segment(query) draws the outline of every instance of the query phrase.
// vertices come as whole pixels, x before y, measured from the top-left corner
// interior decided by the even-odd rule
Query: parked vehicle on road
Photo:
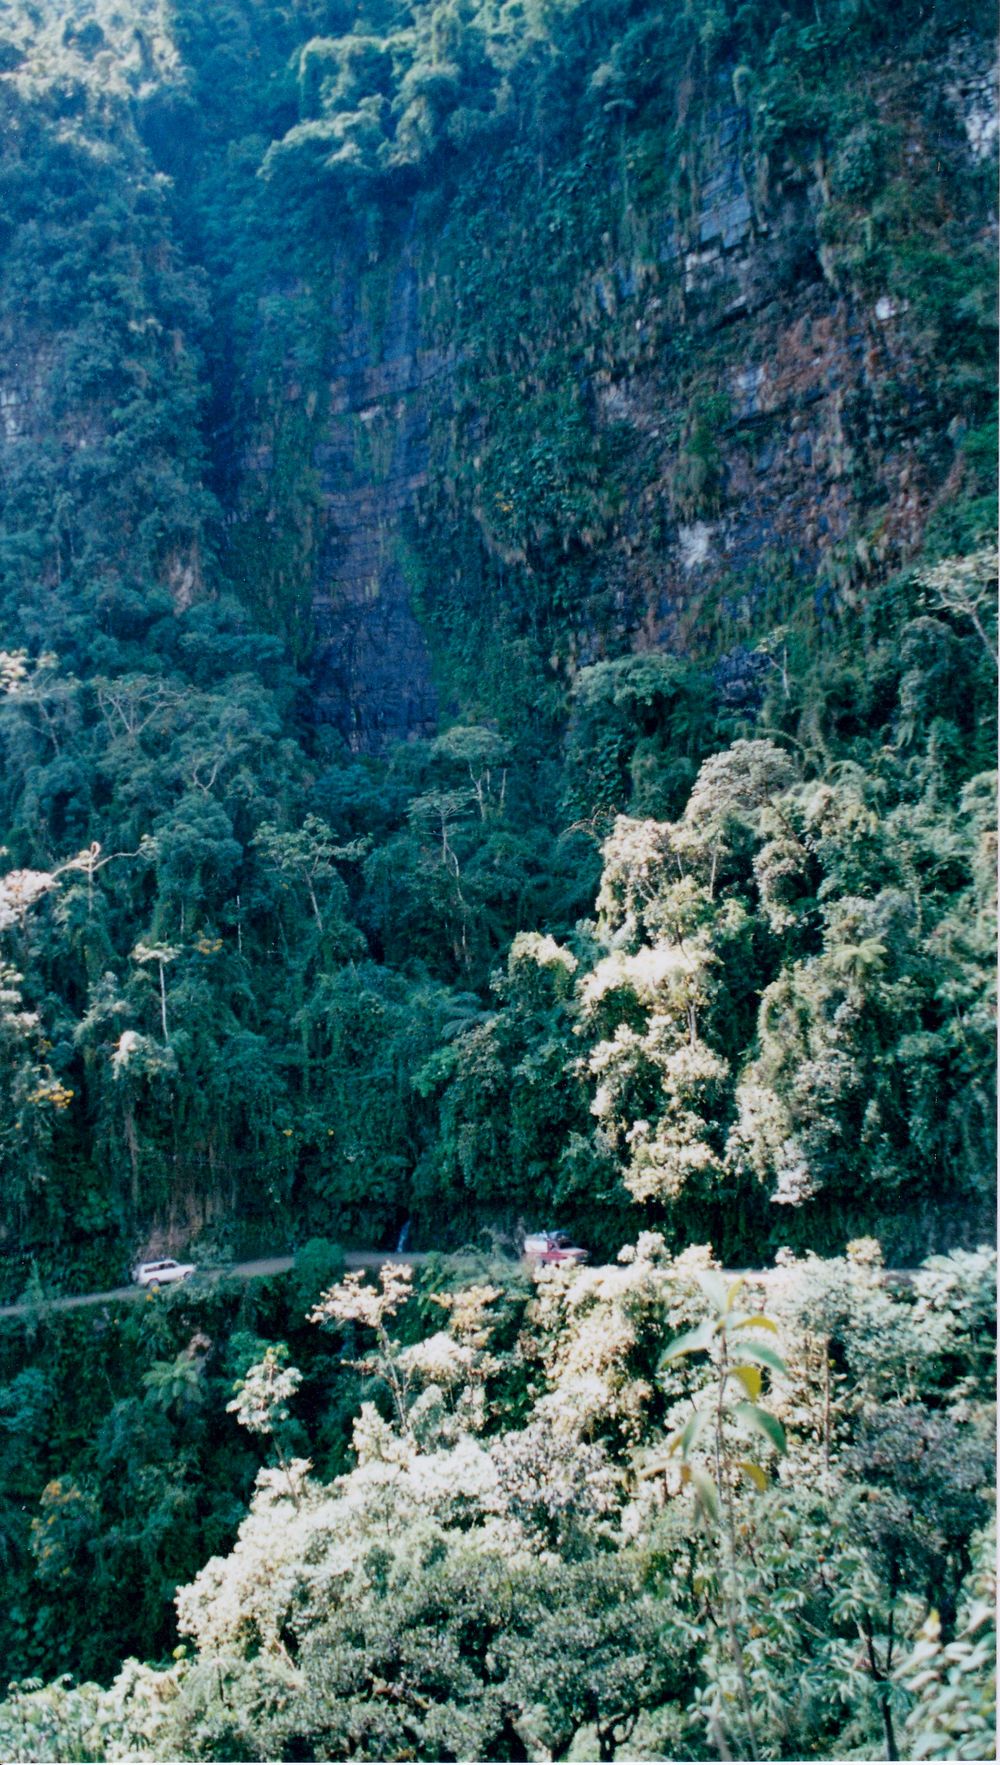
[[[173,1259],[162,1259],[153,1261],[139,1263],[132,1269],[132,1278],[139,1286],[155,1291],[162,1285],[183,1281],[195,1272],[195,1265],[182,1264]]]
[[[523,1248],[524,1256],[534,1262],[545,1264],[570,1263],[578,1265],[588,1262],[589,1252],[584,1248],[574,1245],[569,1235],[563,1231],[551,1231],[526,1236]]]

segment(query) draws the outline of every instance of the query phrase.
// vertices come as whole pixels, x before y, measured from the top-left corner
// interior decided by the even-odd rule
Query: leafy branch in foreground
[[[368,1286],[361,1271],[352,1271],[340,1282],[324,1293],[309,1315],[309,1320],[318,1323],[357,1323],[375,1331],[378,1352],[359,1361],[347,1363],[372,1377],[381,1379],[389,1389],[397,1421],[404,1434],[408,1432],[408,1397],[406,1372],[401,1362],[400,1344],[389,1336],[385,1320],[396,1315],[412,1294],[412,1272],[409,1267],[388,1262],[380,1270],[380,1292]]]
[[[682,1484],[690,1486],[707,1521],[719,1530],[722,1590],[727,1634],[745,1722],[749,1758],[757,1760],[759,1749],[739,1629],[739,1577],[734,1492],[740,1475],[762,1493],[770,1480],[757,1443],[783,1454],[787,1446],[782,1423],[760,1403],[764,1371],[786,1375],[786,1364],[774,1346],[757,1338],[756,1331],[777,1334],[777,1324],[764,1313],[737,1310],[743,1277],[730,1281],[714,1271],[698,1271],[697,1280],[714,1311],[700,1325],[670,1342],[660,1359],[659,1370],[695,1353],[708,1353],[716,1376],[684,1425],[669,1438],[666,1459],[647,1467],[646,1475],[663,1468],[675,1454],[680,1456]],[[721,1736],[721,1711],[717,1709],[713,1718]]]

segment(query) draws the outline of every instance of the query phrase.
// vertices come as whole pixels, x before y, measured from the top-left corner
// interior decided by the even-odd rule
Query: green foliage
[[[675,657],[651,654],[621,658],[584,669],[577,680],[567,738],[567,809],[584,820],[599,819],[629,806],[637,816],[665,816],[681,808],[694,774],[694,763],[710,744],[715,695],[704,671]]]
[[[318,1301],[322,1291],[334,1285],[344,1273],[343,1253],[338,1246],[321,1237],[314,1237],[296,1249],[292,1281],[295,1303],[305,1315]]]
[[[921,1628],[916,1645],[900,1670],[905,1688],[916,1696],[904,1728],[911,1758],[918,1759],[990,1757],[995,1748],[995,1720],[996,1596],[994,1524],[973,1540],[973,1564],[962,1594],[962,1602],[954,1640],[945,1643],[939,1614],[933,1610]]]
[[[932,1567],[925,1550],[992,1428],[992,1391],[970,1398],[990,1333],[948,1309],[960,1278],[985,1291],[996,1257],[928,1265],[915,1292],[892,1293],[881,1278],[877,1244],[858,1241],[848,1261],[784,1260],[765,1280],[726,1278],[705,1247],[673,1260],[649,1233],[608,1268],[537,1271],[529,1301],[453,1269],[451,1286],[424,1294],[413,1332],[409,1281],[397,1267],[336,1284],[316,1312],[325,1326],[374,1331],[381,1395],[354,1416],[351,1460],[330,1481],[300,1458],[261,1473],[238,1534],[177,1596],[182,1642],[159,1668],[129,1662],[111,1686],[21,1683],[0,1707],[0,1738],[12,1757],[308,1757],[516,1759],[540,1751],[700,1759],[863,1756],[987,1757],[991,1749],[990,1631],[995,1597],[982,1497],[953,1519]],[[87,1495],[63,1478],[43,1508],[51,1562],[71,1560]],[[928,1439],[944,1430],[948,1454],[919,1485],[897,1432],[901,1414]],[[897,1430],[870,1454],[870,1428],[887,1419]],[[940,1383],[941,1352],[950,1357],[961,1395]],[[272,1346],[242,1384],[249,1387],[281,1349]],[[771,1482],[754,1453],[762,1445],[775,1469]]]
[[[31,1306],[9,1331],[0,1387],[0,1549],[11,1594],[0,1618],[2,1653],[17,1676],[38,1673],[0,1712],[2,1750],[16,1756],[973,1756],[987,1731],[996,754],[995,449],[988,156],[973,165],[964,143],[951,60],[972,68],[991,23],[946,0],[95,1],[69,19],[8,7],[0,50],[0,1250],[5,1294]],[[398,346],[426,373],[426,474],[393,544],[433,658],[441,728],[379,756],[349,754],[310,714],[315,606],[337,555],[331,381],[393,373]],[[560,1220],[591,1248],[593,1267],[510,1273],[444,1262],[413,1295],[349,1278],[333,1241],[518,1247],[525,1229]],[[50,1315],[43,1291],[114,1287],[139,1253],[274,1250],[297,1242],[288,1283],[157,1296],[154,1304]],[[705,1328],[702,1289],[728,1264],[787,1250],[771,1290]],[[835,532],[757,519],[761,460],[815,487]],[[826,327],[865,363],[807,463],[812,377],[841,371],[823,356]],[[712,169],[736,177],[749,216],[739,255],[715,248]],[[176,1644],[177,1583],[195,1652],[169,1667],[124,1669],[111,1691],[54,1679],[64,1670],[108,1683],[127,1654],[164,1662]],[[745,387],[770,349],[791,403],[754,405]],[[893,1264],[933,1252],[910,1289],[887,1291],[872,1234]],[[415,294],[401,337],[379,337],[402,265]],[[350,464],[378,475],[396,444],[366,429]]]
[[[724,1549],[720,1576],[730,1651],[740,1693],[741,1711],[750,1758],[759,1757],[759,1743],[740,1629],[738,1547],[734,1485],[741,1476],[762,1494],[768,1487],[768,1473],[758,1461],[760,1444],[783,1455],[787,1447],[784,1426],[777,1416],[759,1403],[764,1370],[787,1378],[787,1364],[770,1342],[758,1340],[761,1330],[777,1334],[777,1325],[766,1313],[736,1310],[744,1279],[732,1281],[706,1269],[697,1278],[713,1310],[702,1324],[673,1341],[663,1353],[661,1368],[696,1352],[709,1351],[715,1375],[715,1387],[671,1438],[666,1451],[680,1455],[682,1483],[692,1487],[700,1509],[718,1526]],[[712,1711],[711,1722],[717,1734],[724,1735],[727,1718],[721,1699]],[[704,1435],[707,1443],[700,1454],[697,1449]],[[646,1476],[656,1467],[646,1465]]]

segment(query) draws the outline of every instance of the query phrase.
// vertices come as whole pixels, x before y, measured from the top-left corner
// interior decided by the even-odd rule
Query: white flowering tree
[[[717,910],[708,888],[685,870],[676,829],[656,822],[636,823],[620,816],[605,847],[598,933],[606,952],[577,984],[580,1027],[590,1045],[582,1067],[594,1086],[591,1104],[600,1146],[620,1163],[625,1187],[638,1202],[675,1203],[691,1184],[704,1185],[720,1177],[723,1143],[713,1122],[729,1076],[729,1064],[705,1033],[722,974],[720,945],[740,933],[743,915],[735,902]]]
[[[401,1344],[389,1334],[388,1323],[408,1301],[413,1291],[412,1271],[408,1266],[386,1263],[380,1271],[378,1289],[367,1284],[363,1271],[350,1271],[341,1281],[324,1293],[309,1315],[312,1322],[323,1323],[361,1324],[374,1332],[377,1346],[375,1351],[352,1364],[365,1373],[382,1381],[390,1393],[397,1425],[405,1432],[409,1427],[408,1415],[410,1390],[408,1369],[402,1357]]]
[[[0,1735],[12,1757],[425,1759],[817,1757],[987,1757],[992,1591],[983,1536],[970,1574],[962,1549],[989,1518],[982,1492],[993,1444],[988,1358],[996,1264],[989,1252],[934,1259],[903,1294],[887,1288],[877,1243],[859,1239],[843,1260],[784,1257],[766,1281],[728,1282],[707,1245],[672,1258],[659,1234],[645,1233],[610,1268],[540,1270],[516,1342],[520,1397],[510,1413],[464,1398],[494,1361],[498,1282],[458,1281],[439,1298],[446,1325],[403,1349],[388,1330],[412,1289],[397,1267],[376,1284],[342,1283],[328,1293],[324,1322],[371,1329],[379,1355],[405,1360],[404,1419],[364,1402],[354,1423],[352,1469],[324,1485],[303,1460],[263,1469],[237,1541],[177,1595],[183,1645],[169,1670],[127,1667],[112,1687],[20,1689],[0,1709]],[[232,1412],[264,1438],[283,1427],[296,1382],[279,1349],[262,1353],[239,1386]],[[85,1541],[85,1490],[52,1489],[39,1541],[53,1574]]]
[[[298,1505],[299,1495],[292,1467],[286,1457],[283,1446],[283,1429],[291,1415],[289,1403],[301,1384],[302,1376],[297,1368],[286,1364],[288,1351],[284,1343],[268,1346],[262,1361],[252,1365],[235,1386],[235,1395],[226,1407],[249,1432],[272,1440],[281,1469],[286,1476],[293,1501]]]

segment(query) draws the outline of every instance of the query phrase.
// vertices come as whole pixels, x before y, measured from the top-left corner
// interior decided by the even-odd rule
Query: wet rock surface
[[[316,719],[334,724],[354,751],[376,751],[388,743],[431,732],[437,723],[437,704],[428,649],[415,612],[401,557],[404,524],[428,478],[428,388],[449,370],[445,356],[420,346],[419,281],[412,261],[405,253],[395,270],[379,339],[362,309],[358,287],[346,281],[337,291],[336,340],[325,434],[313,453],[321,488],[323,529],[313,601],[317,635],[314,677]]]
[[[535,338],[536,349],[560,352],[582,377],[594,427],[614,435],[623,495],[593,554],[593,603],[586,587],[556,663],[568,673],[624,646],[726,652],[762,595],[851,594],[870,570],[891,571],[915,553],[956,459],[927,346],[907,299],[894,287],[865,286],[835,261],[823,227],[830,200],[830,169],[821,158],[762,168],[729,71],[690,123],[689,209],[644,215],[645,245],[631,258],[609,234],[607,259],[580,256],[578,312],[589,314],[573,338]],[[417,517],[431,504],[447,510],[435,540],[447,550],[450,530],[469,514],[504,567],[521,559],[478,518],[498,500],[497,482],[451,472],[448,453],[459,433],[468,459],[490,455],[462,313],[444,322],[435,243],[411,224],[378,263],[379,297],[372,299],[370,273],[346,262],[331,284],[333,308],[322,417],[311,455],[319,486],[319,531],[310,566],[316,640],[312,668],[314,714],[363,754],[434,730],[439,710],[429,644],[420,620],[409,551]],[[996,145],[996,82],[973,44],[958,37],[946,66],[922,73],[924,91],[891,82],[878,101],[905,123],[915,164],[942,152],[958,185]],[[456,557],[421,556],[422,570],[457,570]],[[702,481],[685,456],[698,423]],[[250,449],[246,466],[265,479],[272,465]],[[535,421],[528,393],[523,414],[527,458]],[[929,108],[931,85],[950,118],[947,128]],[[515,355],[532,347],[523,336],[511,340]],[[455,408],[464,399],[467,414],[456,427]]]

